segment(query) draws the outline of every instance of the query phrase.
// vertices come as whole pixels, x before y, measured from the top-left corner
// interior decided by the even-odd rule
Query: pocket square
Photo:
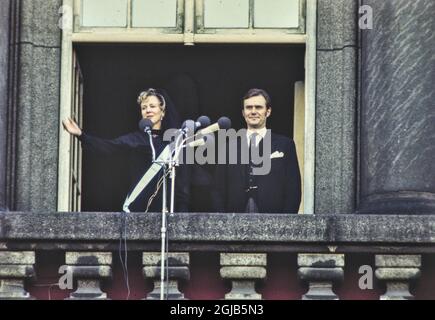
[[[280,158],[284,157],[284,153],[282,152],[276,151],[272,153],[270,157],[272,159],[276,158]]]

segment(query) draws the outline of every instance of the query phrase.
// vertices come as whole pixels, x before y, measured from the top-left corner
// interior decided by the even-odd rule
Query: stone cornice
[[[174,242],[208,242],[219,243],[236,242],[270,244],[276,243],[285,244],[302,244],[313,243],[326,245],[331,244],[359,245],[370,244],[417,245],[435,245],[435,215],[295,215],[273,214],[232,214],[210,213],[177,213],[169,216],[168,236]],[[119,213],[40,213],[2,212],[0,216],[0,241],[112,241],[119,240],[121,223],[123,214]],[[161,215],[157,213],[132,213],[127,216],[127,240],[132,241],[159,241],[160,233]]]

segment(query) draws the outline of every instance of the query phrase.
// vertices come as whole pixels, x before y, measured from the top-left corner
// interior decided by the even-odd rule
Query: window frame
[[[255,22],[254,11],[254,4],[255,0],[249,0],[249,24],[247,28],[207,28],[204,26],[205,14],[205,6],[204,4],[205,0],[195,0],[196,26],[196,34],[223,34],[264,35],[272,35],[305,34],[306,30],[305,11],[306,13],[306,0],[299,0],[299,27],[295,28],[282,28],[274,27],[260,28],[254,27]]]
[[[73,90],[72,80],[73,54],[73,44],[90,42],[97,43],[182,43],[189,45],[204,43],[212,44],[229,43],[247,44],[305,44],[305,102],[303,134],[304,138],[304,159],[302,176],[303,180],[303,192],[304,214],[314,214],[315,178],[315,120],[316,98],[316,43],[317,21],[317,0],[303,0],[305,13],[305,34],[264,33],[250,34],[251,35],[225,33],[221,34],[201,34],[195,33],[195,16],[194,9],[196,0],[176,0],[184,3],[184,33],[178,34],[171,34],[158,29],[149,30],[142,32],[144,28],[132,31],[128,29],[121,32],[112,28],[101,30],[97,32],[78,32],[74,27],[78,18],[71,19],[70,25],[63,26],[62,33],[61,89],[60,110],[60,120],[70,116]],[[65,132],[60,123],[59,134],[59,159],[58,182],[58,211],[69,211],[69,206],[71,194],[71,186],[69,186],[69,178],[71,174],[71,143],[69,134]],[[78,0],[63,0],[63,7],[74,8],[74,16],[77,9],[74,5]]]
[[[166,33],[171,34],[183,34],[183,19],[185,7],[185,0],[176,0],[177,4],[176,13],[176,27],[133,27],[133,0],[127,0],[127,19],[125,28],[116,26],[112,27],[104,26],[105,27],[91,26],[82,26],[83,13],[82,2],[84,0],[74,0],[73,5],[74,18],[73,33],[77,34],[84,33],[118,33],[141,34],[145,33],[154,34]]]

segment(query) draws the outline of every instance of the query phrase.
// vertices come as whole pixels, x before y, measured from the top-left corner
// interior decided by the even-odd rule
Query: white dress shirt
[[[267,133],[267,128],[265,127],[261,128],[263,129],[255,130],[251,129],[247,129],[247,137],[248,145],[249,147],[251,135],[254,133],[256,133],[257,134],[255,144],[257,147],[259,143],[266,135]]]

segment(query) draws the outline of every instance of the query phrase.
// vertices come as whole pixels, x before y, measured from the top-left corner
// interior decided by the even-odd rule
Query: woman
[[[71,118],[62,121],[64,129],[79,139],[84,149],[102,154],[112,154],[116,152],[129,152],[129,171],[131,184],[129,194],[152,164],[152,150],[149,142],[149,138],[148,134],[140,131],[133,132],[114,139],[103,139],[86,134]],[[152,133],[153,142],[157,158],[169,142],[163,141],[163,134],[166,129],[179,127],[176,111],[171,101],[165,92],[151,88],[145,91],[141,92],[137,100],[140,107],[141,115],[143,119],[149,119],[153,122]],[[130,211],[135,212],[161,212],[162,208],[162,190],[160,190],[149,204],[149,201],[156,190],[158,182],[162,176],[162,170],[160,174],[154,177],[137,199],[130,206]],[[187,212],[189,199],[188,174],[185,166],[177,167],[175,201],[176,206],[175,210],[179,212]]]

